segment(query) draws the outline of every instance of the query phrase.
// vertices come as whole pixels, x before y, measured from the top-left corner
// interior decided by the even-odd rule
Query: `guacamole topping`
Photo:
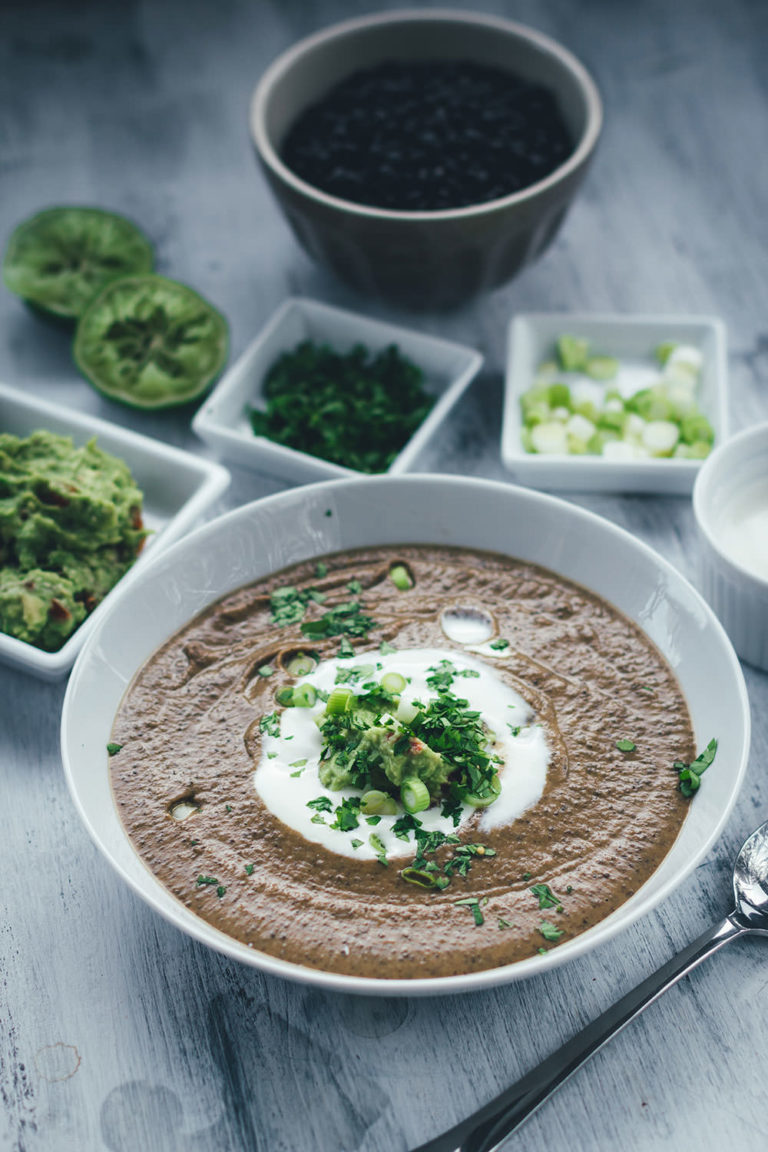
[[[39,430],[24,438],[0,434],[0,631],[50,652],[58,649],[133,563],[146,535],[142,522],[142,495],[124,462],[98,448],[94,439],[78,448],[70,438]]]

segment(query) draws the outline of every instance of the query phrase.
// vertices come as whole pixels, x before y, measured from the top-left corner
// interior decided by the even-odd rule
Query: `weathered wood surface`
[[[485,1100],[535,1063],[722,914],[729,906],[731,861],[743,836],[768,815],[768,676],[746,668],[754,722],[752,761],[744,792],[720,842],[688,881],[653,914],[590,956],[523,984],[445,1001],[363,1000],[305,990],[246,970],[186,939],[139,902],[96,853],[68,798],[57,747],[63,689],[0,668],[0,909],[0,1148],[9,1152],[221,1152],[227,1150],[395,1152],[422,1141]],[[768,418],[768,156],[766,126],[768,7],[758,0],[655,0],[635,5],[626,0],[489,0],[487,6],[558,36],[592,67],[606,100],[607,120],[601,152],[554,248],[516,282],[450,316],[422,316],[420,326],[474,344],[486,353],[488,371],[463,400],[440,443],[422,462],[425,469],[502,478],[498,440],[506,323],[519,310],[602,310],[713,313],[728,327],[733,427]],[[65,201],[111,206],[134,217],[158,243],[160,270],[198,286],[228,313],[236,356],[286,295],[298,292],[398,319],[398,313],[361,301],[310,263],[295,245],[256,168],[247,136],[246,109],[251,86],[272,57],[302,34],[372,6],[347,0],[269,3],[240,0],[56,4],[54,0],[5,0],[0,42],[0,234],[38,207]],[[768,1143],[768,958],[762,941],[744,941],[719,954],[667,995],[563,1088],[508,1145],[510,1149],[637,1150],[765,1147]],[[178,415],[143,417],[103,402],[72,368],[66,332],[46,327],[6,292],[0,294],[0,380],[185,446],[202,449]],[[650,542],[694,580],[697,544],[689,500],[584,496],[577,499]],[[275,491],[276,482],[238,471],[223,508]]]

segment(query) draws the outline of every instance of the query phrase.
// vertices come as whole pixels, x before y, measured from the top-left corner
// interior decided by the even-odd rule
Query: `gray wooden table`
[[[64,688],[0,668],[0,975],[0,1146],[4,1152],[221,1152],[225,1150],[401,1152],[454,1122],[534,1064],[723,913],[729,905],[731,860],[742,838],[768,814],[768,676],[745,667],[754,720],[753,752],[746,786],[721,840],[691,878],[654,913],[588,957],[525,983],[445,1001],[369,1000],[317,993],[240,967],[182,936],[139,902],[98,856],[69,802],[59,757],[58,726]],[[509,316],[522,309],[718,313],[728,325],[732,426],[768,418],[768,118],[766,114],[768,6],[760,0],[580,0],[489,0],[486,6],[554,34],[581,56],[597,77],[608,111],[602,147],[579,200],[551,251],[515,282],[453,315],[419,317],[420,327],[476,345],[487,357],[487,372],[466,394],[439,445],[420,462],[424,469],[503,478],[498,439],[505,332]],[[286,295],[298,292],[396,320],[404,316],[356,297],[306,260],[295,244],[255,166],[245,126],[249,90],[270,59],[298,36],[372,6],[352,0],[256,0],[80,1],[5,0],[0,19],[0,236],[30,212],[55,202],[90,203],[126,212],[157,241],[160,270],[197,286],[229,315],[236,356]],[[768,959],[761,941],[745,941],[712,959],[624,1032],[509,1141],[510,1150],[718,1149],[768,1146]],[[100,399],[74,371],[67,332],[44,325],[4,290],[0,295],[0,380],[200,452],[186,418],[135,414]],[[697,545],[690,502],[679,498],[588,496],[577,499],[655,546],[693,580]],[[278,482],[238,470],[222,509],[276,491]]]

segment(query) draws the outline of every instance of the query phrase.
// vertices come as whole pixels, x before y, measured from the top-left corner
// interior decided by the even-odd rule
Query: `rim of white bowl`
[[[223,955],[274,976],[332,991],[364,995],[421,997],[477,991],[514,982],[572,961],[611,939],[649,913],[682,884],[720,836],[736,802],[747,769],[750,747],[751,719],[748,695],[742,669],[727,633],[705,600],[677,569],[657,551],[606,518],[550,494],[490,479],[414,473],[409,475],[328,480],[280,492],[238,507],[203,525],[173,545],[147,565],[129,591],[134,596],[153,575],[153,570],[169,563],[186,549],[194,552],[227,523],[253,514],[254,509],[307,500],[344,488],[371,489],[378,485],[403,488],[425,482],[448,489],[458,485],[520,498],[543,507],[555,505],[583,523],[596,523],[609,534],[621,539],[654,561],[662,571],[683,587],[720,638],[738,694],[744,740],[739,764],[735,766],[729,798],[708,836],[686,862],[655,891],[640,899],[642,888],[633,898],[630,912],[625,902],[604,920],[548,953],[488,969],[453,976],[391,979],[345,975],[293,963],[247,947],[189,911],[161,883],[138,854],[126,831],[124,835],[146,878],[143,885],[124,869],[91,821],[80,799],[69,754],[70,736],[70,708],[91,650],[96,648],[107,621],[121,606],[118,598],[88,638],[77,659],[64,698],[61,723],[61,753],[69,792],[79,815],[97,848],[132,890],[157,913],[183,933]],[[174,902],[166,908],[158,896],[161,892]]]
[[[724,551],[719,537],[714,528],[711,501],[714,486],[732,458],[741,456],[745,447],[754,443],[763,444],[768,458],[768,420],[737,433],[715,449],[703,462],[695,481],[692,497],[694,515],[699,529],[716,555],[744,581],[763,591],[768,591],[768,579],[761,577],[728,552]]]
[[[602,127],[603,117],[602,101],[596,83],[579,59],[556,40],[526,25],[489,14],[460,9],[398,9],[352,19],[335,24],[297,42],[276,58],[263,75],[253,93],[250,108],[250,126],[253,140],[263,160],[276,175],[295,190],[329,207],[362,217],[394,221],[443,221],[473,217],[532,199],[541,192],[556,185],[584,163],[595,148]],[[586,124],[578,143],[569,157],[545,178],[519,191],[497,199],[456,208],[432,211],[409,211],[377,208],[331,195],[302,179],[282,161],[267,132],[265,112],[274,86],[302,57],[328,41],[366,29],[397,23],[438,22],[471,24],[491,28],[532,43],[553,57],[574,76],[584,95],[586,107]]]

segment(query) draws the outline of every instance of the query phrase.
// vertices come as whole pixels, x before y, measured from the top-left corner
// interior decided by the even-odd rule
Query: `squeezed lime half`
[[[76,363],[88,380],[104,395],[135,408],[160,409],[184,404],[202,395],[222,370],[228,354],[228,325],[223,316],[208,302],[186,285],[155,275],[128,277],[111,282],[90,304],[78,322],[73,349]]]
[[[153,246],[132,222],[119,215],[91,207],[67,206],[47,208],[19,224],[10,237],[3,260],[3,277],[8,288],[36,308],[59,317],[77,319],[100,290],[113,279],[127,275],[151,272],[154,262]]]

